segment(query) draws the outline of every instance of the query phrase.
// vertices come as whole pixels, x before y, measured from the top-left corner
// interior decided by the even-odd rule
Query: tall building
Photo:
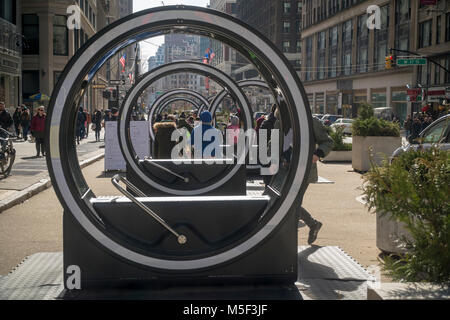
[[[341,114],[347,117],[356,117],[359,104],[367,101],[380,110],[387,109],[390,114],[405,120],[407,114],[420,110],[425,102],[429,102],[436,111],[445,101],[445,88],[450,82],[450,74],[429,61],[426,66],[395,67],[391,69],[386,69],[386,58],[392,54],[398,56],[415,56],[411,52],[431,58],[450,70],[450,0],[437,0],[436,5],[426,6],[415,0],[391,0],[349,1],[337,0],[329,1],[303,0],[303,26],[302,30],[303,64],[301,75],[314,113],[324,113]],[[428,100],[420,101],[413,93],[423,91],[428,92]],[[376,11],[380,13],[380,26],[370,24],[377,19],[369,20],[369,28],[367,22],[369,17],[375,17]],[[377,6],[380,10],[368,12],[368,6]],[[390,51],[391,48],[406,52]]]
[[[0,101],[5,102],[6,108],[12,110],[21,103],[21,52],[22,46],[21,23],[21,16],[20,11],[21,7],[20,0],[16,1],[12,0],[4,0],[0,2]]]
[[[200,51],[200,37],[196,35],[190,35],[184,34],[173,33],[165,35],[165,47],[164,45],[165,55],[164,57],[166,65],[168,63],[179,61],[190,61],[201,62],[203,55]],[[178,73],[165,77],[165,90],[176,88],[183,88],[196,91],[206,96],[207,95],[205,87],[205,77],[192,73]]]
[[[33,101],[29,99],[31,94],[40,93],[50,96],[57,81],[68,61],[83,44],[98,31],[119,18],[132,8],[132,1],[124,1],[124,6],[119,6],[120,0],[44,0],[40,1],[28,0],[21,0],[21,19],[24,44],[22,62],[22,93],[24,103],[33,106]],[[118,79],[120,75],[119,59],[122,52],[120,52],[103,66],[90,84],[82,101],[81,105],[91,111],[96,108],[104,109],[108,107],[108,96],[104,94],[104,88],[107,88],[111,79]],[[79,28],[67,28],[68,17],[72,15],[67,13],[69,6],[76,6],[80,13]]]
[[[302,62],[301,61],[302,44],[301,40],[302,18],[302,10],[303,2],[299,0],[237,0],[237,17],[264,34],[269,39],[282,51],[291,63],[295,70],[300,71]]]

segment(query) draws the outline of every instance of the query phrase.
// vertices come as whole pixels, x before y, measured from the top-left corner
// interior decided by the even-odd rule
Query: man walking
[[[5,107],[5,103],[1,101],[0,102],[0,127],[5,130],[8,130],[11,126],[13,123],[12,117],[6,109]]]
[[[332,149],[334,144],[332,139],[328,134],[326,129],[322,123],[317,118],[313,117],[313,133],[314,143],[316,147],[313,156],[312,161],[312,165],[311,170],[309,174],[308,183],[314,183],[318,181],[318,173],[317,162],[322,158],[326,157],[330,153]],[[299,207],[299,219],[304,221],[309,228],[308,244],[312,244],[317,238],[318,233],[322,226],[322,223],[314,219],[308,211],[304,207]]]

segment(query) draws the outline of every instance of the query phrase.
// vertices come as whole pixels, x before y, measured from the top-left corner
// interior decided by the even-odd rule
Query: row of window
[[[291,7],[291,1],[285,1],[283,4],[283,13],[286,14],[290,14],[292,12]],[[296,12],[297,14],[301,14],[302,12],[302,5],[303,5],[301,1],[297,1],[296,3],[297,5]]]
[[[303,8],[307,8],[304,23],[304,29],[314,24],[324,20],[328,18],[342,10],[344,10],[365,0],[304,0]]]
[[[22,17],[22,31],[24,38],[23,54],[28,55],[39,55],[39,17],[35,14],[24,14]],[[53,15],[53,54],[57,55],[68,56],[68,39],[67,18],[63,15]]]
[[[432,45],[432,24],[433,20],[431,19],[426,21],[419,24],[419,47],[424,48]],[[450,41],[450,12],[445,15],[440,15],[436,17],[435,31],[436,35],[435,43],[436,45],[441,44],[442,26],[442,21],[445,17],[445,42]]]
[[[381,14],[381,29],[374,29],[374,55],[373,62],[369,64],[369,54],[368,50],[369,46],[369,30],[367,27],[368,14],[359,15],[356,19],[356,43],[353,43],[354,29],[354,20],[351,19],[317,34],[317,68],[312,69],[312,53],[313,49],[312,36],[305,40],[307,49],[306,54],[307,67],[305,77],[307,81],[315,79],[321,80],[327,77],[331,78],[365,72],[383,70],[385,67],[385,58],[389,51],[390,5],[386,5],[380,8]],[[395,23],[395,35],[394,44],[395,48],[402,50],[409,50],[410,43],[409,39],[410,33],[410,4],[409,0],[397,0],[395,11],[396,16]],[[356,62],[352,60],[353,47],[356,47]],[[326,62],[326,54],[328,50],[328,65]],[[326,41],[328,32],[329,38],[329,42]],[[340,35],[343,39],[338,39]]]
[[[95,13],[90,4],[88,0],[76,0],[81,10],[88,19],[94,28],[95,30],[96,28],[96,17]]]
[[[290,33],[291,31],[291,23],[288,21],[283,21],[283,33]],[[301,21],[299,20],[298,19],[295,23],[295,31],[296,33],[300,33],[301,31]]]

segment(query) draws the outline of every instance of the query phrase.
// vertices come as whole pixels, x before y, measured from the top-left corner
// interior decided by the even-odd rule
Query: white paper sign
[[[126,170],[126,163],[121,152],[117,132],[117,121],[105,121],[105,171],[112,170]],[[149,157],[150,153],[150,147],[149,143],[150,139],[149,134],[149,122],[145,121],[130,121],[130,131],[132,144],[135,152],[139,158]]]

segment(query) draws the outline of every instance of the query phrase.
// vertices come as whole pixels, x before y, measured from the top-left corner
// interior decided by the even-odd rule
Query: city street
[[[310,185],[304,199],[304,207],[312,214],[314,218],[322,222],[323,226],[315,244],[319,246],[338,246],[354,258],[365,267],[376,265],[379,252],[375,244],[375,215],[367,212],[366,208],[355,199],[361,194],[359,188],[362,182],[360,174],[353,172],[350,164],[325,164],[319,163],[319,175],[334,183],[320,183]],[[53,252],[62,251],[62,209],[52,187],[23,203],[1,213],[0,218],[0,274],[5,275],[25,257],[38,252]],[[85,168],[83,174],[97,196],[120,195],[111,183],[111,174],[103,174],[104,162],[100,160]],[[299,234],[299,245],[307,245],[306,241],[308,233],[308,229],[300,223]],[[383,276],[382,281],[390,281]],[[333,197],[328,196],[333,193]]]

